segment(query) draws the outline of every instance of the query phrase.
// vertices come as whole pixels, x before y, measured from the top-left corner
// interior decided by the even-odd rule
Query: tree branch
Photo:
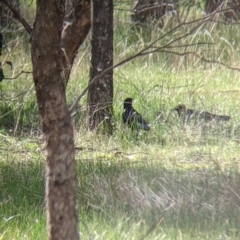
[[[25,73],[26,74],[31,74],[34,72],[30,71],[32,72],[22,70],[21,72],[14,77],[12,78],[6,78],[5,76],[4,80],[15,80],[16,79],[21,75]]]
[[[213,15],[214,15],[220,12],[223,12],[223,10],[219,10],[202,18],[190,21],[191,22],[183,22],[179,24],[175,27],[152,42],[146,47],[137,53],[133,55],[106,69],[97,76],[93,78],[91,82],[88,85],[76,99],[69,110],[71,114],[73,113],[78,104],[78,103],[84,95],[85,95],[89,88],[93,83],[101,78],[106,74],[116,68],[138,57],[157,52],[166,52],[182,56],[185,55],[189,54],[193,54],[197,56],[199,58],[207,62],[219,64],[233,70],[240,70],[239,68],[234,67],[227,65],[227,64],[220,61],[215,60],[211,60],[204,57],[195,52],[187,52],[183,53],[165,50],[164,49],[168,48],[168,49],[172,47],[172,44],[192,34],[193,33],[211,19]],[[183,26],[190,25],[195,24],[193,23],[198,23],[197,26],[196,26],[187,33],[177,38],[172,40],[165,45],[161,47],[156,47],[153,45],[170,34],[173,33],[181,27]],[[193,44],[189,44],[188,46],[191,46],[197,44],[197,43]],[[186,47],[186,45],[182,46],[177,46],[180,47]],[[153,52],[150,48],[154,48]],[[203,44],[208,44],[206,43],[200,43]],[[213,43],[208,43],[211,44],[215,44]]]
[[[216,60],[209,59],[201,55],[196,52],[190,52],[192,51],[180,53],[180,52],[169,51],[165,50],[161,50],[160,52],[169,53],[181,56],[190,55],[194,55],[199,58],[199,59],[204,61],[204,62],[217,64],[221,65],[227,68],[232,70],[239,71],[240,69],[240,68],[231,66],[223,62]],[[148,54],[150,53],[145,53]]]
[[[31,34],[32,30],[32,29],[25,19],[23,18],[19,12],[14,6],[14,5],[9,2],[11,1],[4,0],[0,0],[0,2],[4,2],[2,3],[7,6],[12,12],[16,18],[20,21],[28,33]]]
[[[160,37],[155,40],[146,47],[137,53],[132,56],[127,58],[112,66],[106,69],[97,76],[93,78],[86,88],[83,91],[76,99],[69,110],[71,114],[73,113],[78,104],[78,103],[95,81],[96,81],[102,77],[109,72],[118,67],[138,57],[142,55],[145,55],[144,52],[149,49],[153,47],[154,44],[168,35],[172,33],[182,26],[185,25],[192,24],[198,21],[198,22],[204,20],[203,22],[198,25],[200,26],[204,23],[209,19],[209,17],[205,17],[197,20],[194,20],[188,23],[181,23],[179,24],[171,30],[166,33]],[[163,46],[166,47],[172,43],[176,41],[174,40]],[[185,34],[188,35],[191,33],[187,33],[189,34]],[[185,37],[185,35],[184,36],[181,37]]]

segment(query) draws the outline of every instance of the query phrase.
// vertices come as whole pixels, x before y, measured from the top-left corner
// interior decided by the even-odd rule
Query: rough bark
[[[113,65],[113,0],[106,0],[102,1],[98,0],[93,0],[92,3],[93,20],[92,27],[92,38],[91,42],[92,50],[91,66],[90,71],[90,82],[94,77],[98,75],[106,69]],[[90,129],[95,131],[102,129],[104,133],[112,133],[112,129],[111,120],[113,112],[112,102],[113,100],[113,71],[111,70],[106,74],[91,85],[88,92],[89,125]]]
[[[88,34],[91,27],[91,0],[66,0],[66,10],[64,18],[64,22],[62,26],[61,41],[61,50],[62,48],[61,57],[61,67],[63,74],[65,85],[67,85],[74,60],[77,54],[79,47],[83,42]],[[10,2],[6,0],[1,0],[0,2],[3,2],[6,7],[10,9],[12,13],[22,24],[25,28],[28,33],[31,34],[32,30],[31,26],[22,17],[18,9],[15,5]]]
[[[206,0],[205,5],[205,10],[206,14],[210,14],[216,11],[227,9],[228,10],[219,13],[214,16],[215,19],[217,19],[220,17],[224,20],[229,21],[233,21],[238,22],[240,18],[240,4],[239,0]]]
[[[165,16],[168,12],[172,12],[173,13],[178,12],[178,1],[176,0],[150,0],[152,1],[146,0],[137,0],[139,1],[134,1],[136,2],[133,7],[131,17],[133,22],[138,23],[146,23],[150,24],[154,21],[157,21],[160,25],[162,28],[164,25],[164,20]]]
[[[65,87],[62,75],[61,61],[60,57],[62,53],[60,46],[61,42],[61,32],[64,15],[64,1],[48,0],[37,1],[37,6],[36,19],[32,36],[32,53],[33,74],[39,111],[41,117],[43,134],[44,135],[46,158],[46,203],[48,234],[50,240],[75,240],[79,239],[76,209],[76,189],[75,162],[73,129],[69,112],[67,108],[65,93]]]
[[[1,28],[12,28],[16,25],[15,16],[13,12],[9,10],[9,8],[0,2],[0,24]],[[19,0],[9,0],[5,2],[7,2],[15,7],[15,8],[19,10],[19,6],[20,6]]]
[[[162,0],[149,1],[145,0],[138,0],[136,4],[133,9],[132,20],[133,22],[146,23],[150,23],[155,20],[159,21],[161,26],[165,25],[164,24],[164,19],[163,19],[166,13],[166,7]]]
[[[66,3],[66,12],[61,37],[61,46],[62,50],[61,61],[61,65],[64,75],[66,84],[68,83],[69,77],[72,67],[75,58],[80,45],[82,44],[86,37],[91,27],[91,0],[75,0],[71,1],[67,0]]]

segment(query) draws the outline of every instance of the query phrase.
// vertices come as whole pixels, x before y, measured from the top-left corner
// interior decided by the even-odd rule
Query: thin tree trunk
[[[85,39],[91,27],[91,0],[70,0],[72,1],[66,0],[66,11],[62,33],[61,46],[62,50],[61,61],[61,65],[64,75],[65,80],[65,84],[67,85],[74,60],[77,54],[79,47]]]
[[[77,215],[76,210],[76,185],[74,144],[73,129],[69,112],[67,108],[65,93],[65,86],[61,72],[62,72],[60,57],[62,53],[60,46],[61,40],[61,32],[64,14],[64,1],[46,0],[37,1],[37,6],[36,19],[32,36],[32,53],[33,75],[35,86],[39,111],[41,118],[45,144],[46,160],[46,203],[48,234],[50,240],[79,240]]]
[[[5,28],[8,29],[13,29],[16,25],[15,17],[13,13],[5,6],[5,4],[0,3],[0,22],[1,30]],[[8,2],[12,5],[17,9],[19,10],[20,3],[19,0],[9,0]]]
[[[90,75],[90,81],[96,76],[106,69],[113,65],[113,0],[105,0],[101,1],[97,0],[93,0],[92,3],[93,20],[92,27],[92,41],[91,39],[92,53]],[[97,130],[102,129],[104,133],[112,133],[112,127],[111,120],[113,112],[112,102],[113,100],[113,71],[111,71],[105,75],[90,86],[88,94],[89,123],[90,130]]]

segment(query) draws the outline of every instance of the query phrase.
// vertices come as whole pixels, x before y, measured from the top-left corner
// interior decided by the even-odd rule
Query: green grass
[[[230,142],[223,147],[219,146],[169,146],[163,148],[141,142],[132,148],[118,145],[119,139],[104,139],[100,136],[95,136],[95,141],[91,140],[91,134],[86,134],[85,147],[76,154],[78,180],[77,187],[79,204],[78,209],[80,217],[80,231],[83,239],[91,237],[93,239],[142,239],[151,230],[146,239],[217,239],[221,236],[225,239],[238,239],[239,213],[238,209],[239,203],[238,189],[239,183],[239,162],[237,161],[239,154],[238,146]],[[1,218],[0,225],[1,239],[46,239],[44,203],[44,158],[35,153],[40,151],[38,142],[21,139],[16,148],[10,156],[17,160],[3,159],[0,167],[1,183],[1,207],[0,214]],[[82,142],[77,134],[76,146],[80,147]],[[25,155],[36,155],[34,159],[30,157],[23,159]]]
[[[112,137],[94,134],[86,130],[86,96],[79,102],[82,108],[75,116],[75,142],[76,148],[78,212],[80,217],[79,226],[82,239],[200,239],[239,239],[240,214],[239,209],[239,179],[240,102],[239,93],[240,89],[239,72],[231,70],[219,65],[207,63],[191,55],[182,57],[161,52],[138,58],[114,70],[114,118],[116,130]],[[23,74],[14,81],[2,81],[0,87],[0,204],[0,240],[17,239],[47,239],[44,199],[44,162],[38,113],[31,75]],[[239,51],[239,27],[213,24],[205,25],[193,34],[175,44],[187,44],[206,41],[214,42],[214,45],[197,45],[184,49],[204,53],[209,58],[213,58],[238,67]],[[170,24],[162,29],[156,27],[139,29],[132,25],[125,25],[129,20],[129,13],[119,11],[115,18],[115,63],[142,49],[155,39],[169,30]],[[89,73],[89,38],[81,48],[72,71],[67,93],[67,100],[70,105],[87,85]],[[210,111],[217,114],[226,114],[231,116],[230,122],[222,124],[190,124],[185,127],[175,112],[170,111],[180,102],[192,108]],[[135,135],[122,124],[123,101],[127,96],[137,99],[133,106],[151,122],[151,132],[141,132],[138,143]],[[22,70],[31,71],[30,57],[25,44],[21,43],[25,36],[20,37],[15,43],[15,52],[6,54],[5,49],[2,56],[13,61],[13,72],[4,64],[4,74],[9,77],[15,76]],[[189,31],[189,27],[184,26],[172,35],[160,40],[157,46],[163,46],[171,39]],[[165,122],[156,116],[159,110],[164,114]]]

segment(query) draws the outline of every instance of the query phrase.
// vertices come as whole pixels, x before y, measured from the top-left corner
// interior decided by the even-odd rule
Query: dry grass
[[[116,132],[110,137],[90,133],[86,129],[86,97],[81,100],[79,109],[74,118],[77,169],[79,209],[81,233],[83,239],[202,239],[239,239],[238,227],[240,223],[240,196],[239,159],[240,123],[239,72],[230,70],[215,64],[208,64],[193,56],[178,56],[166,53],[157,53],[136,59],[130,63],[115,70],[114,77],[114,103]],[[1,187],[0,202],[0,239],[45,239],[44,186],[44,163],[41,146],[41,134],[31,75],[22,74],[17,80],[1,82],[0,95],[0,153],[1,157],[0,170]],[[185,49],[204,53],[209,57],[238,66],[239,38],[239,27],[219,25],[215,23],[205,25],[193,34],[176,43],[183,45],[201,41],[214,41],[213,45],[195,45]],[[141,49],[153,40],[168,31],[167,27],[162,29],[156,27],[139,30],[130,25],[126,26],[126,19],[116,22],[115,54],[116,61],[121,60]],[[193,108],[232,116],[228,123],[220,124],[212,123],[206,124],[198,123],[185,125],[172,110],[179,102],[184,103]],[[89,41],[81,49],[72,72],[67,92],[67,99],[70,104],[87,85],[89,61]],[[147,118],[151,124],[151,132],[142,132],[137,143],[135,134],[123,126],[121,117],[123,100],[128,96],[136,99],[135,108]],[[14,76],[22,70],[31,70],[29,54],[19,42],[27,37],[22,35],[11,47],[15,50],[6,54],[6,59],[13,59],[14,70],[4,69],[5,76]],[[189,30],[186,26],[177,31],[174,36],[169,36],[159,42],[158,47]],[[163,113],[162,117],[156,117],[159,110]],[[12,52],[18,52],[18,56]]]

